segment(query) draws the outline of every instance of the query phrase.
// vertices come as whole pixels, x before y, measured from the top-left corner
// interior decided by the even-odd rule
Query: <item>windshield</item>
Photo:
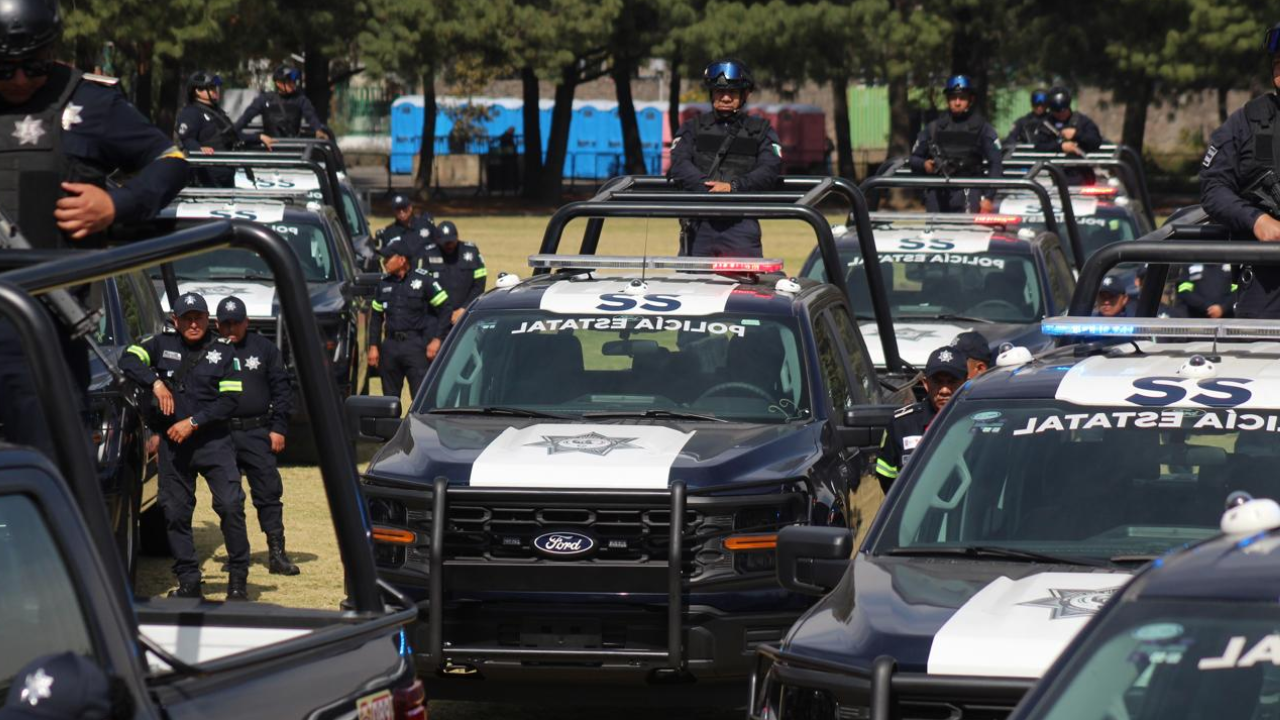
[[[1241,489],[1260,497],[1280,497],[1280,445],[1275,438],[1280,419],[1274,411],[1082,407],[1055,400],[1021,401],[965,401],[948,414],[944,426],[930,429],[931,441],[924,457],[912,457],[906,494],[895,505],[878,544],[878,553],[901,548],[948,548],[996,545],[1055,555],[1076,555],[1107,559],[1147,557],[1215,535],[1227,495]]]
[[[1086,259],[1102,248],[1117,242],[1134,240],[1139,234],[1136,223],[1131,214],[1121,208],[1111,207],[1098,207],[1096,214],[1076,215],[1076,221]],[[1046,230],[1042,214],[1024,216],[1023,226],[1041,232]],[[1065,232],[1061,225],[1063,216],[1057,215],[1061,232]],[[1064,247],[1069,246],[1067,239],[1062,237]]]
[[[367,235],[369,231],[360,208],[358,200],[350,188],[343,185],[340,191],[342,207],[341,207],[347,226],[354,235]]]
[[[1008,323],[1034,323],[1043,317],[1040,285],[1034,264],[1029,256],[984,252],[951,252],[916,251],[912,252],[879,252],[881,273],[885,283],[892,315],[895,320],[971,318],[981,321]],[[860,320],[874,320],[871,300],[860,250],[854,244],[839,248],[847,269],[847,282]],[[816,260],[807,277],[825,281],[825,269],[821,260]]]
[[[173,265],[179,280],[273,280],[273,274],[263,259],[253,252],[237,249],[221,249],[174,261]],[[331,254],[324,227],[319,224],[279,222],[266,225],[287,240],[298,257],[307,282],[326,282],[336,280],[335,258]],[[190,227],[200,222],[181,222],[178,227]],[[159,267],[151,271],[153,278],[160,278]]]
[[[1280,618],[1273,604],[1169,601],[1143,601],[1119,606],[1104,619],[1028,717],[1052,720],[1165,720],[1201,718],[1220,720],[1255,720],[1280,717]]]
[[[675,412],[700,414],[719,419],[758,423],[780,423],[809,417],[802,348],[791,320],[726,314],[693,317],[564,315],[532,310],[470,315],[443,360],[444,366],[418,404],[417,412],[462,408],[515,408],[560,414]]]

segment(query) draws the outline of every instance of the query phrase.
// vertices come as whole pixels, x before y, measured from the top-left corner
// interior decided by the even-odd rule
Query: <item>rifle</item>
[[[1243,196],[1254,201],[1273,218],[1280,219],[1280,178],[1274,170],[1268,170],[1247,187],[1243,193]]]
[[[949,157],[945,154],[936,140],[930,137],[928,149],[931,158],[934,162],[937,170],[945,179],[950,180],[959,168],[957,161]]]

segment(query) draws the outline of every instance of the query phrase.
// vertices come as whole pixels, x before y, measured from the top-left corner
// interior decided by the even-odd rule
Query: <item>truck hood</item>
[[[438,476],[448,477],[453,485],[482,487],[666,489],[674,478],[682,480],[692,488],[742,481],[794,478],[802,476],[820,459],[820,422],[771,425],[702,422],[608,421],[585,423],[548,420],[413,414],[403,422],[396,436],[376,454],[368,470],[370,475],[401,482],[429,484]]]
[[[994,350],[1005,342],[1026,347],[1034,354],[1052,347],[1052,340],[1041,334],[1039,323],[1030,324],[980,323],[958,323],[939,321],[916,321],[910,322],[894,321],[894,327],[900,355],[905,362],[917,368],[923,369],[932,351],[951,342],[958,334],[969,331],[977,331],[983,335]],[[873,323],[862,323],[860,328],[873,362],[877,367],[884,367],[884,354],[877,326]]]
[[[783,648],[790,653],[868,670],[879,655],[892,655],[904,671],[944,675],[1039,678],[1098,609],[1132,577],[1126,573],[1071,566],[924,558],[876,558],[860,553],[838,587],[810,610],[790,631]]]

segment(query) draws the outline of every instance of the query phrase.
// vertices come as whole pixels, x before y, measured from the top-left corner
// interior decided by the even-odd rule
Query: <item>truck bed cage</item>
[[[1041,161],[1064,167],[1114,167],[1118,169],[1130,196],[1135,196],[1142,203],[1144,213],[1152,226],[1156,224],[1142,157],[1133,147],[1121,144],[1103,144],[1099,151],[1082,156],[1069,154],[1036,151],[1033,145],[1018,144],[1006,150],[1005,163],[1019,165]]]

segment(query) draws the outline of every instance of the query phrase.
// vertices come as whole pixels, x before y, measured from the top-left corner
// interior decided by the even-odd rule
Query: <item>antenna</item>
[[[649,237],[649,229],[651,220],[651,216],[646,216],[645,232],[642,253],[644,261],[642,268],[642,275],[641,280],[643,284],[647,279],[647,268],[648,264],[647,259],[647,244]]]

